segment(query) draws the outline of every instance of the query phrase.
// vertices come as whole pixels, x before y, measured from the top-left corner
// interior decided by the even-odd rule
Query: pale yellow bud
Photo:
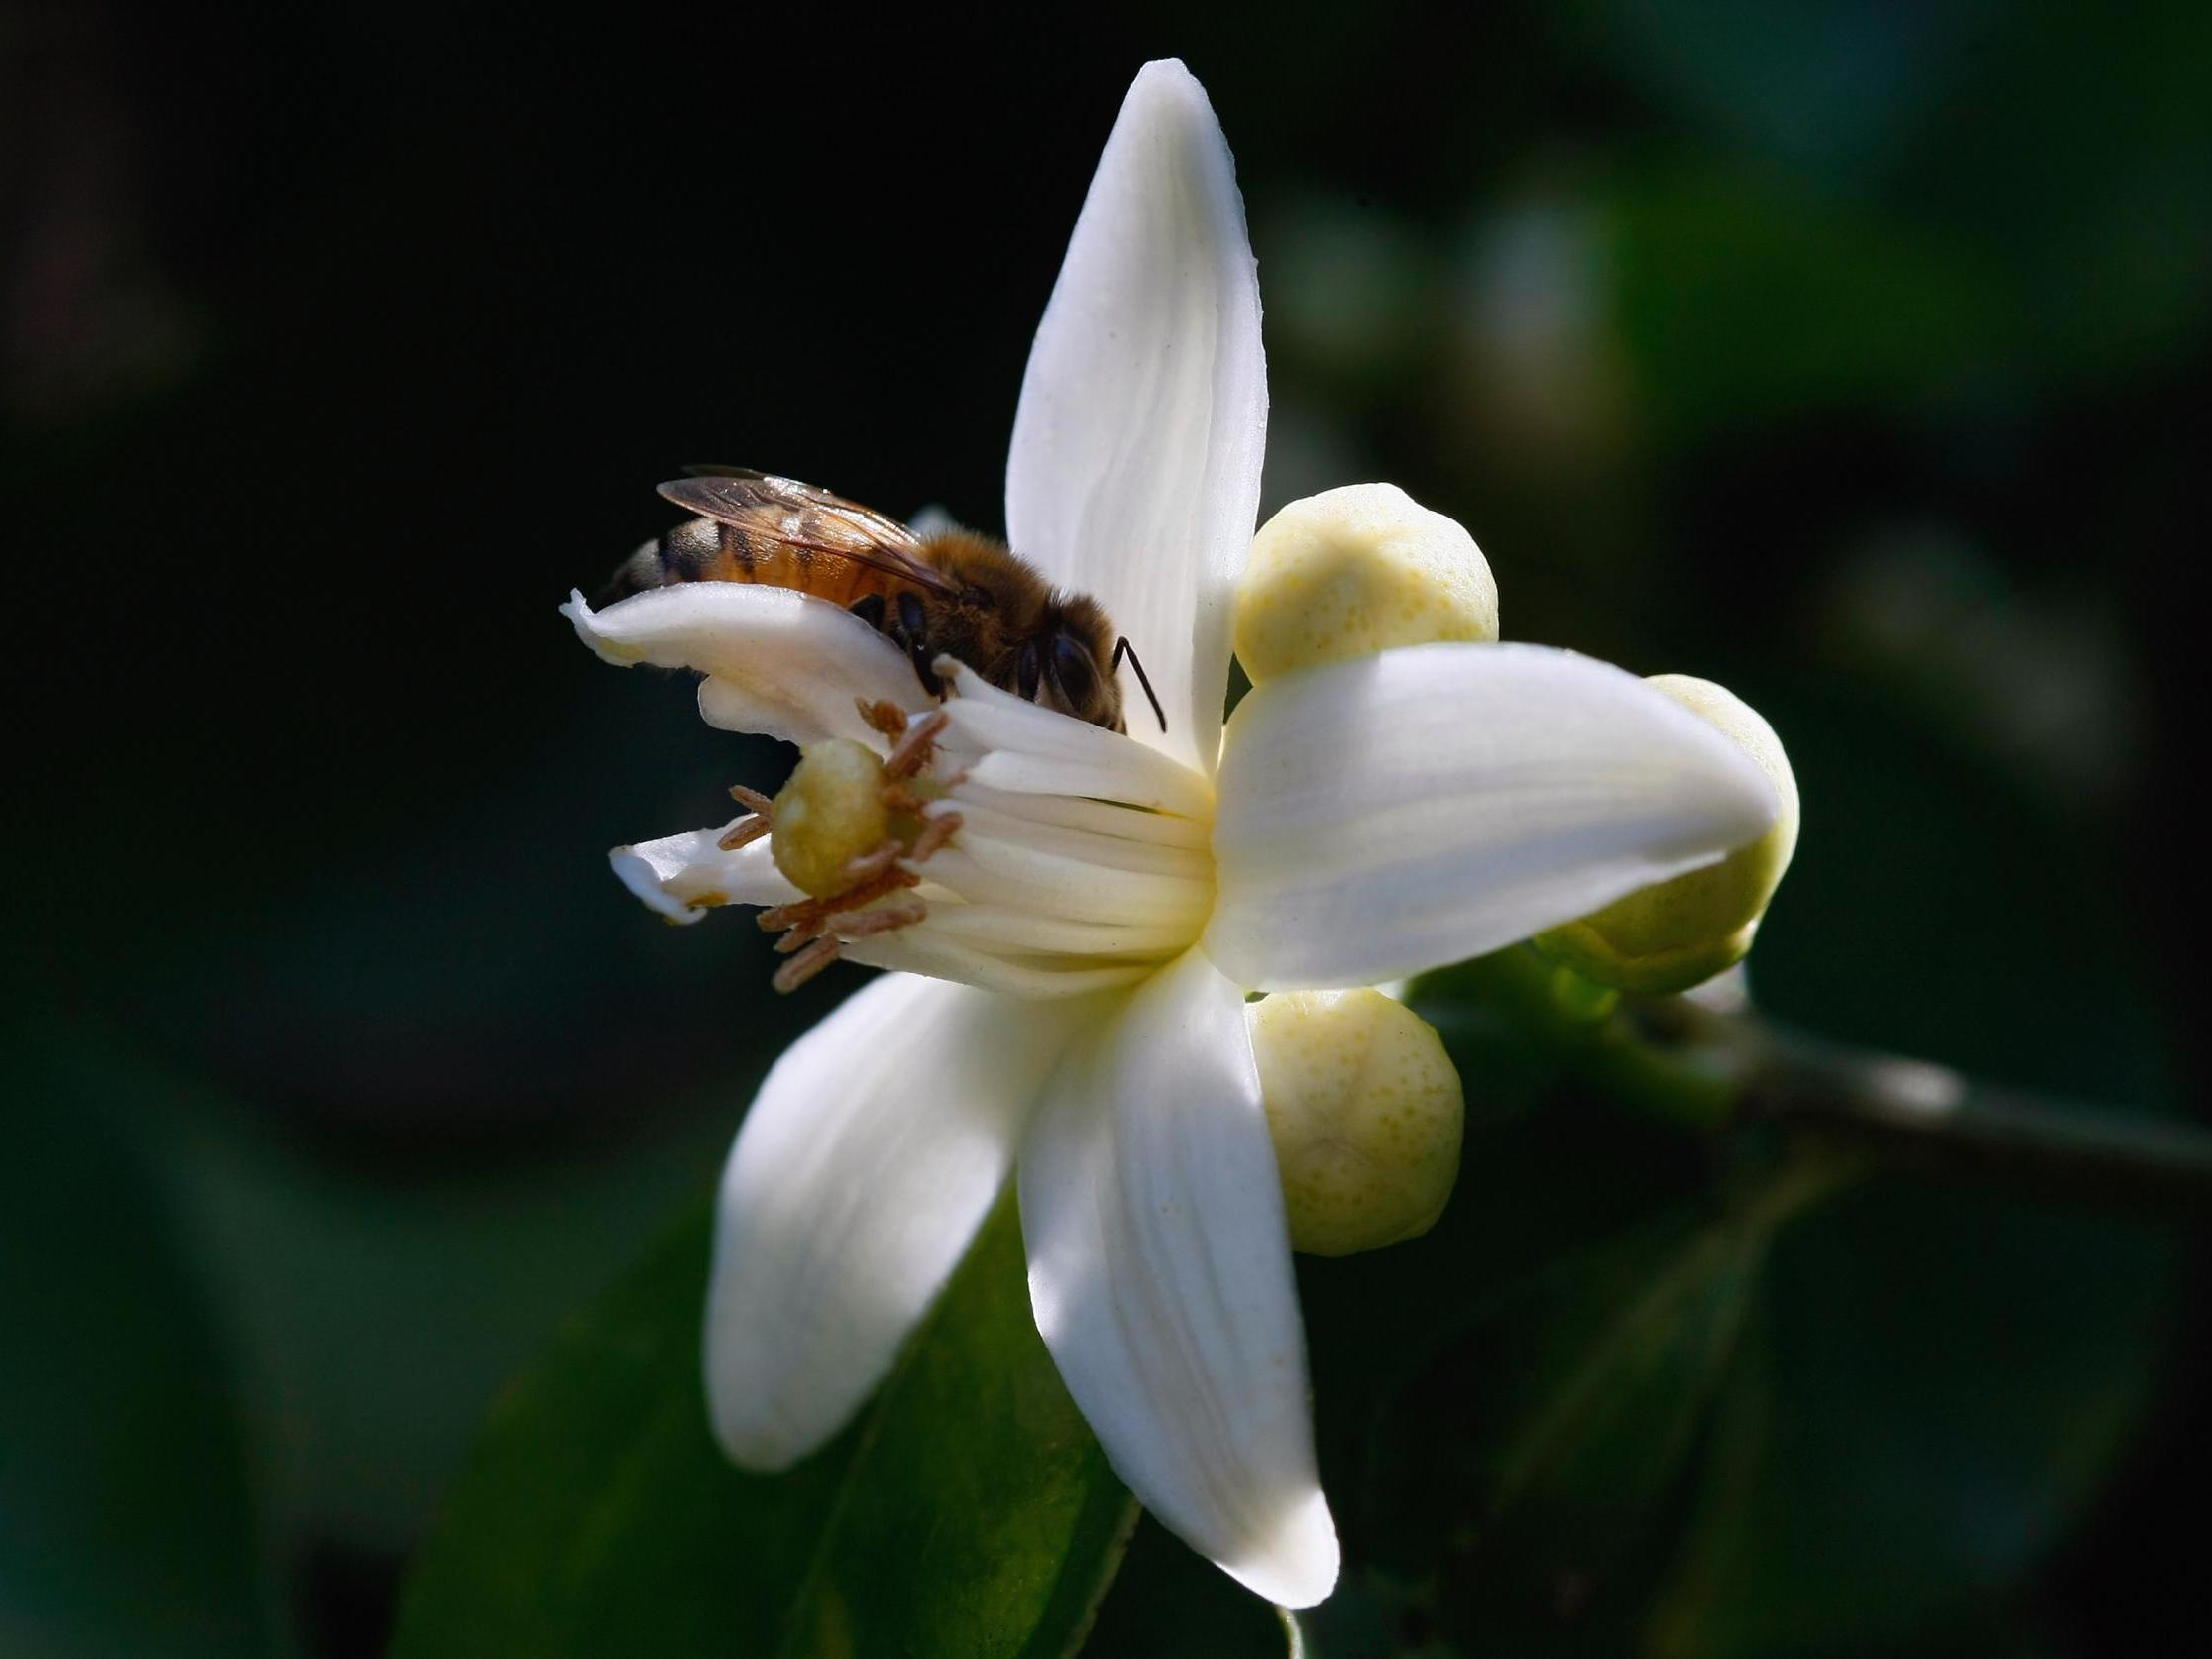
[[[777,869],[802,891],[816,898],[832,896],[852,886],[846,871],[851,861],[879,847],[891,832],[891,816],[883,797],[887,778],[881,758],[860,742],[840,738],[810,744],[773,806],[771,852]]]
[[[1399,646],[1448,640],[1490,642],[1498,638],[1498,592],[1486,560],[1468,533],[1453,520],[1421,507],[1394,485],[1372,484],[1339,488],[1291,503],[1259,529],[1238,589],[1234,625],[1234,651],[1254,684],[1285,673]]]
[[[1413,1012],[1376,990],[1273,993],[1246,1010],[1284,1193],[1292,1246],[1306,1252],[1337,1257],[1409,1239],[1425,1232],[1441,1216],[1457,1174],[1464,1107],[1460,1080],[1437,1033]]]
[[[1596,983],[1649,995],[1684,991],[1729,968],[1748,952],[1760,921],[1791,860],[1799,828],[1799,797],[1787,755],[1768,722],[1732,694],[1711,682],[1685,676],[1660,674],[1648,682],[1723,732],[1760,765],[1776,791],[1780,811],[1770,832],[1716,863],[1638,892],[1576,922],[1537,936],[1536,943],[1548,955]]]

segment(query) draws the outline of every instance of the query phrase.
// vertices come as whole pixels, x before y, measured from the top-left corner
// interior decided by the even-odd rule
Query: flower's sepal
[[[1246,1008],[1294,1249],[1339,1257],[1425,1234],[1442,1213],[1456,1178],[1462,1138],[1463,1096],[1458,1075],[1438,1034],[1412,1011],[1375,989],[1277,992]]]
[[[771,851],[777,869],[798,888],[816,899],[833,895],[852,885],[848,865],[879,847],[891,832],[891,814],[885,800],[886,774],[883,762],[866,746],[850,739],[834,738],[808,745],[774,805]]]
[[[1423,508],[1393,484],[1341,487],[1291,503],[1259,529],[1237,592],[1234,631],[1235,653],[1254,684],[1291,672],[1399,646],[1445,641],[1494,642],[1498,637],[1498,594],[1488,563],[1467,531],[1448,518]]]
[[[1774,787],[1779,810],[1768,833],[1713,864],[1634,893],[1589,916],[1537,935],[1535,942],[1549,956],[1596,984],[1646,994],[1669,994],[1687,990],[1727,970],[1747,954],[1760,922],[1792,859],[1799,826],[1799,797],[1786,752],[1769,723],[1730,692],[1708,681],[1680,675],[1659,675],[1648,682],[1726,735],[1760,766]]]

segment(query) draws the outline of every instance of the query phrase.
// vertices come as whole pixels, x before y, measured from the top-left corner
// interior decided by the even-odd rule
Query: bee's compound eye
[[[1062,633],[1055,638],[1053,645],[1053,676],[1069,709],[1086,717],[1096,706],[1099,693],[1099,678],[1096,665],[1087,647],[1070,635]]]
[[[1017,692],[1022,699],[1034,702],[1037,696],[1041,674],[1041,662],[1036,642],[1032,639],[1020,647],[1016,661]]]

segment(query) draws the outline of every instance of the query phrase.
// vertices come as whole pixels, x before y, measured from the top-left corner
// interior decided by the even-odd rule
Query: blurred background
[[[408,7],[0,9],[0,531],[14,583],[16,784],[0,1086],[0,1651],[56,1658],[380,1652],[400,1570],[503,1379],[708,1183],[758,1072],[851,986],[844,969],[779,1000],[762,937],[739,920],[659,927],[609,877],[615,844],[717,820],[732,782],[774,786],[775,746],[707,730],[681,680],[592,660],[553,611],[671,519],[652,487],[692,461],[754,464],[819,482],[898,514],[936,504],[995,527],[1005,441],[1031,332],[1129,76],[1148,57],[1177,54],[1206,82],[1236,153],[1267,307],[1274,403],[1265,511],[1317,488],[1387,478],[1467,523],[1497,573],[1507,634],[1722,680],[1772,719],[1791,748],[1806,833],[1753,964],[1775,1014],[1840,1037],[1931,1056],[2016,1085],[2172,1108],[2204,1073],[2204,1032],[2183,994],[2202,622],[2182,588],[2211,520],[2212,12],[2186,1],[2092,10],[1987,1],[1287,5],[1247,14],[1137,3],[1077,27],[919,14],[902,26],[742,7],[547,14]],[[1926,1501],[1962,1515],[1975,1621],[1945,1652],[2101,1654],[2212,1628],[2192,1514],[2212,1464],[2202,1231],[2114,1229],[2077,1213],[2005,1212],[2020,1253],[1961,1283],[2000,1341],[1950,1363],[1967,1412],[2078,1342],[2053,1410],[2095,1421],[2094,1450],[2065,1452],[2065,1498],[2016,1502],[1976,1464]],[[1308,1268],[1318,1383],[1361,1349],[1359,1275],[1405,1272],[1395,1254]],[[1855,1535],[1824,1593],[1915,1611],[1914,1630],[1963,1630],[1958,1578],[1860,1571]],[[1862,1217],[1861,1275],[1825,1292],[1892,1308],[1927,1296],[1929,1266],[1883,1252],[1910,1222]],[[1101,1639],[1144,1651],[1146,1602],[1193,1590],[1148,1532]],[[1794,1651],[1755,1620],[1724,1641],[1676,1611],[1674,1651]],[[1927,1333],[1899,1326],[1886,1375],[1849,1373],[1868,1400],[1920,1372]],[[1887,1438],[1807,1445],[1851,1465],[1943,1453]],[[1991,1286],[2028,1274],[2065,1290],[2015,1319]],[[1469,1205],[1480,1206],[1485,1081],[1470,1075]]]

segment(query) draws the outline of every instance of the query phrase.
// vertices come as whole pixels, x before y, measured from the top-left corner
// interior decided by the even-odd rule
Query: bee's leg
[[[898,594],[896,602],[898,624],[894,635],[904,647],[926,693],[933,698],[942,698],[944,689],[932,667],[937,652],[929,643],[925,610],[919,597],[910,592]]]

